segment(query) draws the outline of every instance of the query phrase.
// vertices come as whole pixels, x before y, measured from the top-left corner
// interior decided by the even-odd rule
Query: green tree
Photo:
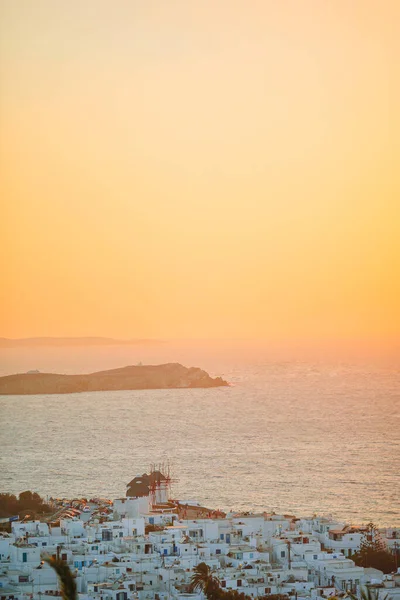
[[[13,516],[17,514],[19,509],[19,504],[17,499],[15,495],[7,493],[2,493],[0,496],[0,517],[6,517]]]
[[[395,558],[391,552],[387,548],[376,526],[371,521],[367,526],[362,538],[359,551],[352,556],[352,559],[357,566],[361,566],[365,568],[374,568],[382,571],[387,574],[393,572],[395,568]]]
[[[51,512],[50,507],[44,503],[43,499],[35,492],[29,490],[20,493],[18,498],[12,494],[0,494],[0,517],[4,517],[16,515],[20,515],[20,517],[24,517],[28,510],[31,515],[47,512]]]

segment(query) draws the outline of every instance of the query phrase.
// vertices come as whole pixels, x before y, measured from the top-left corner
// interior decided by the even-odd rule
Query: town
[[[153,467],[148,474],[137,475],[128,485],[126,496],[112,501],[98,498],[86,499],[51,499],[52,513],[51,518],[18,518],[0,519],[0,600],[40,600],[61,597],[60,585],[54,570],[42,559],[46,556],[57,557],[67,563],[75,578],[79,600],[202,600],[205,592],[191,585],[193,574],[201,562],[209,567],[222,590],[235,590],[253,598],[273,596],[295,600],[356,596],[360,598],[367,591],[374,600],[400,600],[400,570],[397,565],[400,528],[375,529],[368,525],[352,526],[328,516],[311,516],[299,518],[293,515],[268,513],[225,513],[200,506],[196,501],[171,500],[171,478],[168,471]],[[352,559],[366,542],[377,542],[393,560],[393,571],[358,565]]]

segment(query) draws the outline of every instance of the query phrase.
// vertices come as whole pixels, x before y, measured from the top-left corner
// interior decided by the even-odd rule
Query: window
[[[269,594],[271,593],[271,589],[270,587],[266,587],[265,590],[265,594]]]
[[[224,538],[224,534],[221,533],[220,536],[220,540],[223,540]]]
[[[318,556],[319,555],[314,554],[313,557],[314,560],[317,560]]]
[[[226,581],[222,580],[224,581],[221,581],[221,587],[224,588],[226,587]]]
[[[281,551],[281,558],[284,558],[285,556],[285,551],[283,551],[285,550]]]
[[[250,553],[250,559],[254,558],[253,557],[253,553]]]
[[[25,551],[22,555],[22,562],[25,563],[27,562],[27,554]]]
[[[237,586],[240,587],[242,586],[242,581],[243,580],[239,579],[237,581]]]
[[[219,555],[221,554],[221,549],[216,549],[216,554]]]

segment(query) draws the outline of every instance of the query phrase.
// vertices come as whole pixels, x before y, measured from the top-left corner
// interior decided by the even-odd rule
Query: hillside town
[[[392,573],[369,567],[357,566],[352,558],[368,535],[368,526],[352,526],[328,516],[313,516],[298,518],[293,515],[268,513],[225,513],[201,507],[196,501],[170,500],[170,477],[153,468],[150,473],[136,476],[128,485],[126,496],[112,501],[98,498],[84,499],[51,499],[52,516],[41,519],[11,517],[0,519],[0,600],[54,600],[62,595],[55,571],[42,558],[54,556],[66,562],[75,577],[79,600],[203,600],[204,592],[190,585],[194,570],[201,563],[208,565],[217,579],[222,590],[236,590],[254,598],[277,595],[293,600],[312,600],[353,595],[359,597],[367,590],[375,600],[400,600],[400,570],[397,565],[400,529],[388,528],[379,531],[380,540],[387,551],[393,554],[395,566]]]

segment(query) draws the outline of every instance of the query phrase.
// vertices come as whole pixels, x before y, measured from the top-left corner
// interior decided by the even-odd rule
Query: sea
[[[148,345],[141,347],[51,348],[0,349],[0,375],[36,369],[47,372],[80,373],[141,363],[177,362],[206,369],[213,376],[223,376],[231,385],[222,388],[97,392],[60,395],[0,396],[0,492],[20,493],[25,490],[34,490],[46,497],[104,497],[112,499],[125,496],[127,483],[135,476],[149,470],[151,464],[169,463],[172,477],[171,497],[226,511],[271,511],[299,516],[330,515],[346,523],[358,524],[372,521],[381,527],[400,525],[400,371],[396,365],[328,360],[287,360],[263,354],[200,350]]]

